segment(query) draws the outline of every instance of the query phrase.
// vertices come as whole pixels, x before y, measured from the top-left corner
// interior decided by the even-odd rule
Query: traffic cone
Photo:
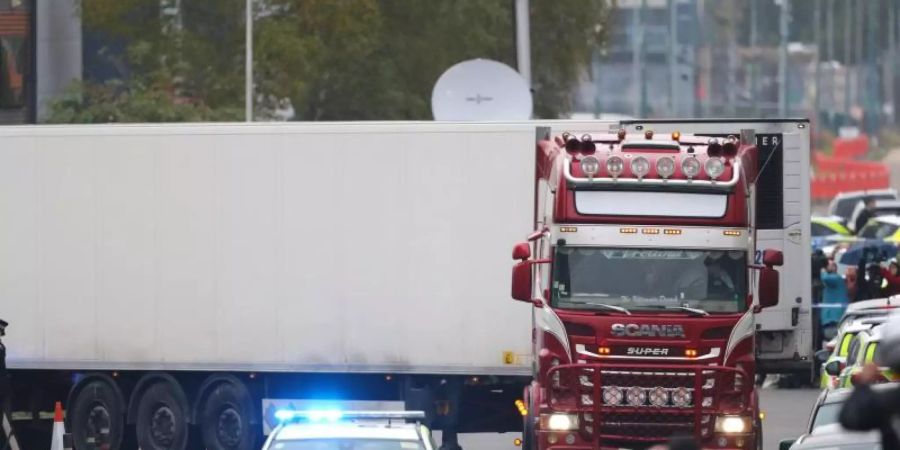
[[[55,407],[51,446],[50,450],[69,450],[65,445],[65,437],[66,433],[63,418],[63,411],[61,402],[56,402]]]

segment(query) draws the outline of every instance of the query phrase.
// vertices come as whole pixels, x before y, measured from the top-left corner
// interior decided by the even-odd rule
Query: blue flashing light
[[[287,421],[291,420],[297,416],[296,412],[292,410],[277,410],[274,415],[277,420],[282,421]]]
[[[275,418],[283,422],[298,419],[304,419],[313,422],[335,422],[340,421],[343,417],[342,411],[338,410],[316,410],[300,411],[284,409],[275,412]]]
[[[310,421],[319,422],[325,421],[330,422],[335,422],[341,420],[343,417],[343,413],[338,410],[314,410],[306,412],[306,416]]]

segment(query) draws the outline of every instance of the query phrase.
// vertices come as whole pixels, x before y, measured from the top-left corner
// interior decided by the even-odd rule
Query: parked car
[[[869,329],[861,331],[854,337],[847,355],[846,362],[846,366],[841,372],[839,382],[839,386],[845,388],[853,387],[854,383],[854,377],[861,372],[865,364],[874,363],[879,366],[882,376],[882,382],[897,381],[896,375],[887,367],[882,367],[876,352],[879,345],[882,339],[885,325],[878,325]]]
[[[813,250],[818,249],[822,249],[826,254],[830,254],[833,250],[833,246],[841,242],[851,242],[857,239],[846,226],[844,219],[838,216],[813,216],[811,219],[811,243]]]
[[[900,215],[900,200],[892,199],[888,199],[886,200],[875,200],[874,210],[872,212],[873,216],[877,217],[882,216],[896,216]],[[865,202],[858,202],[847,223],[849,229],[855,232],[855,226],[857,218],[861,212],[865,209]]]
[[[887,216],[879,216],[871,218],[858,234],[858,237],[862,239],[884,241],[894,243],[900,243],[900,216],[894,215]]]
[[[851,321],[842,321],[838,326],[837,336],[826,344],[825,350],[818,351],[816,357],[822,364],[820,372],[820,387],[826,390],[835,389],[840,386],[840,377],[847,364],[848,356],[852,348],[852,344],[859,333],[870,329],[886,321],[886,313],[879,317],[864,317]]]
[[[864,433],[850,432],[843,429],[838,422],[841,409],[853,390],[851,389],[824,390],[818,398],[812,409],[805,432],[797,439],[782,440],[779,446],[781,450],[818,449],[830,448],[835,449],[858,449],[863,450],[880,449],[880,441],[881,437],[879,433]],[[895,383],[877,385],[872,388],[878,390],[891,388]]]
[[[828,214],[834,216],[838,216],[848,221],[858,203],[863,202],[868,199],[882,200],[885,199],[898,199],[898,194],[896,190],[892,189],[880,189],[876,190],[852,191],[840,193],[832,199],[828,210]]]
[[[838,424],[831,424],[820,428],[796,441],[784,440],[780,443],[779,450],[883,450],[881,443],[881,435],[878,431],[862,432],[854,432],[845,430]]]

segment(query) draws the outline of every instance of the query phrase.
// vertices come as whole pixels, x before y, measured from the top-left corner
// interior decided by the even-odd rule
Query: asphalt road
[[[766,414],[763,424],[764,444],[764,450],[777,450],[779,442],[783,439],[795,438],[802,434],[807,422],[812,407],[821,391],[814,389],[785,389],[767,388],[760,391],[761,410]]]
[[[779,389],[772,387],[761,390],[761,406],[766,415],[763,425],[765,450],[777,450],[780,440],[798,437],[803,431],[807,424],[807,420],[812,407],[820,391],[811,389]],[[513,444],[513,439],[522,435],[519,433],[508,433],[504,434],[472,434],[460,435],[460,443],[464,450],[519,450]],[[436,432],[434,437],[440,445],[440,433]]]

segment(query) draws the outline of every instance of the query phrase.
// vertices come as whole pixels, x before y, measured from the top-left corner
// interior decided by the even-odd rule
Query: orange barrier
[[[872,189],[880,189],[889,187],[890,181],[890,175],[885,171],[883,172],[875,171],[873,172],[865,172],[835,173],[820,175],[816,175],[811,181],[811,197],[815,200],[829,200],[841,192]]]
[[[887,168],[883,163],[871,161],[861,161],[830,156],[818,153],[813,153],[816,170],[811,177],[811,195],[814,200],[827,200],[832,198],[840,192],[859,190],[876,189],[886,188],[890,186],[890,174]]]
[[[822,172],[843,172],[847,170],[856,170],[860,171],[879,170],[885,167],[883,163],[875,161],[863,161],[830,156],[819,153],[814,153],[813,157],[813,162],[816,169]]]
[[[833,150],[832,154],[835,158],[852,159],[862,157],[868,153],[869,147],[869,142],[868,138],[865,134],[861,134],[857,137],[853,138],[836,138],[833,142]]]

